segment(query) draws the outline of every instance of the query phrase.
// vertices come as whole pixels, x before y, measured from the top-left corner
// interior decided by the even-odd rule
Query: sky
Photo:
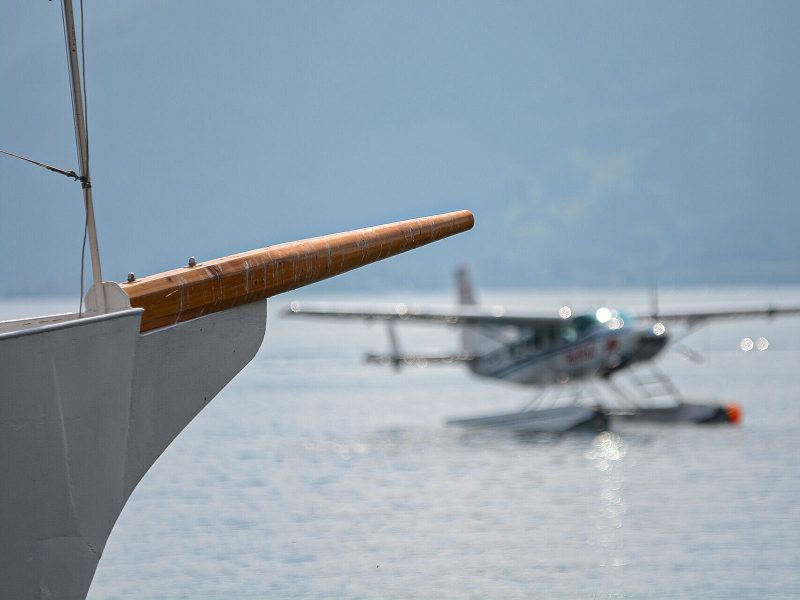
[[[330,281],[328,289],[424,289],[450,286],[454,268],[469,263],[477,281],[487,287],[699,285],[751,283],[800,283],[800,204],[797,197],[800,71],[800,4],[793,2],[360,2],[147,2],[85,0],[86,70],[92,178],[104,277],[121,282],[130,270],[140,276],[183,266],[190,255],[204,260],[295,239],[465,208],[474,211],[477,225],[471,232]],[[14,0],[0,5],[0,148],[66,169],[77,168],[60,5],[45,0]],[[80,185],[25,163],[0,155],[0,296],[78,293],[83,220]]]

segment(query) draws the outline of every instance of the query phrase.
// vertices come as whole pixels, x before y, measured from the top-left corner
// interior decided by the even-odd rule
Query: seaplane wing
[[[762,307],[710,311],[688,312],[668,312],[655,315],[646,315],[641,317],[663,322],[680,323],[692,327],[714,320],[783,316],[800,315],[800,306],[770,306]]]
[[[385,321],[418,321],[442,323],[452,325],[481,325],[514,326],[522,328],[536,328],[564,324],[570,322],[569,318],[565,319],[557,316],[549,316],[507,313],[503,307],[489,307],[485,308],[467,307],[442,311],[425,310],[402,304],[395,305],[394,307],[380,310],[350,310],[342,308],[308,304],[293,301],[285,314],[315,317]]]
[[[365,357],[365,362],[383,365],[391,365],[398,366],[402,365],[425,366],[430,364],[437,365],[450,365],[468,361],[472,358],[466,353],[455,354],[457,353],[435,355],[419,354],[404,354],[400,355],[373,353],[368,353]]]

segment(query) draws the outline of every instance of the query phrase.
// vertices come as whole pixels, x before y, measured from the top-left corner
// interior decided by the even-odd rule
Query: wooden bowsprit
[[[260,300],[302,287],[471,229],[475,219],[469,211],[453,212],[280,244],[200,263],[120,284],[121,289],[129,296],[131,307],[144,309],[141,324],[141,332],[155,329]]]

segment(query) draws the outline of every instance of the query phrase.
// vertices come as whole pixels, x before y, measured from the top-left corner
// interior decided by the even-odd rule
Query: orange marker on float
[[[726,412],[729,422],[734,424],[738,424],[742,421],[743,412],[740,405],[736,403],[729,403],[725,408]]]

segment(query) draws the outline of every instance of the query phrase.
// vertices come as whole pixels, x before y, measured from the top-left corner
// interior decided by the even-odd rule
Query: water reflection
[[[591,448],[585,452],[585,456],[588,460],[597,461],[595,464],[599,471],[609,471],[612,462],[621,460],[625,455],[626,450],[622,437],[616,433],[608,432],[603,432],[594,438],[593,443]]]
[[[622,530],[624,519],[627,509],[624,493],[624,458],[626,454],[626,447],[623,439],[620,435],[610,432],[603,432],[594,438],[590,447],[584,454],[585,458],[590,461],[601,475],[598,497],[599,507],[594,519],[594,531],[587,540],[588,545],[598,546],[602,549],[600,567],[618,567],[626,565],[628,561],[625,557]]]
[[[340,442],[329,440],[311,440],[303,443],[303,447],[309,452],[319,454],[333,454],[337,455],[344,460],[349,460],[355,455],[365,454],[369,449],[369,445],[365,443],[355,441],[345,442]]]

